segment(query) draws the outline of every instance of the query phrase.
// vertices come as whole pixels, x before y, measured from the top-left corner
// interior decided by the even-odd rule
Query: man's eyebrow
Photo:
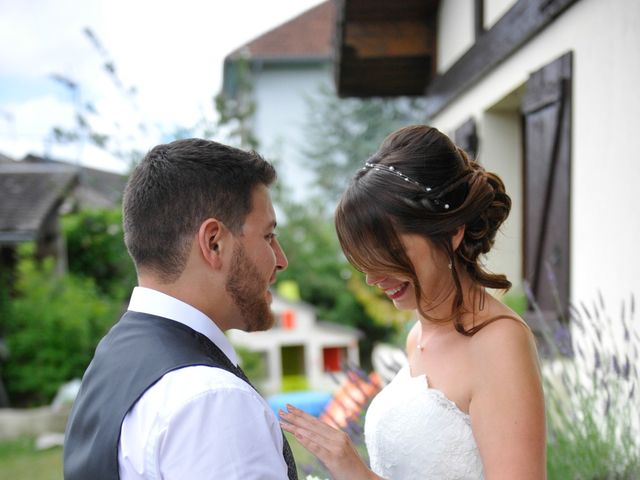
[[[275,229],[277,226],[277,222],[276,220],[272,220],[266,227],[268,229]]]

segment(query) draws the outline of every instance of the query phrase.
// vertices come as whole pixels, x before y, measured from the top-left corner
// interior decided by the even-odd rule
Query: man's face
[[[272,298],[268,287],[276,281],[276,271],[286,269],[287,259],[274,234],[276,224],[275,215],[267,186],[259,185],[252,191],[252,210],[246,217],[241,234],[237,236],[237,242],[234,246],[233,257],[226,283],[226,289],[238,309],[242,324],[245,331],[256,331],[267,330],[273,326],[274,318],[270,305]]]

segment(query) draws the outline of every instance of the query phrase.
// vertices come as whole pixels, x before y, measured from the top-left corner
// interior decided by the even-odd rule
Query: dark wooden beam
[[[435,116],[467,89],[476,83],[499,64],[511,55],[559,16],[563,12],[579,0],[519,0],[492,28],[479,37],[474,45],[445,73],[435,78],[426,91],[427,102],[426,113],[428,118]]]
[[[484,22],[484,0],[475,0],[474,5],[474,22],[475,38],[476,40],[485,33]]]

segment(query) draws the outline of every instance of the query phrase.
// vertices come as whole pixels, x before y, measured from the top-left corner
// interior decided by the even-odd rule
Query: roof
[[[0,164],[7,163],[12,163],[16,161],[13,159],[1,153],[0,154]]]
[[[84,167],[75,167],[79,174],[79,184],[74,193],[74,195],[82,207],[89,208],[110,208],[119,207],[127,180],[127,176],[120,174],[92,168]],[[57,165],[69,167],[69,163],[33,155],[28,155],[22,161],[33,164]]]
[[[18,162],[12,164],[0,163],[0,190],[2,194],[2,202],[0,202],[0,243],[13,243],[38,239],[42,225],[52,213],[58,209],[65,197],[78,180],[78,169],[69,166],[53,165],[37,165]]]
[[[288,59],[321,58],[328,59],[332,57],[333,48],[332,44],[335,22],[336,9],[333,1],[327,0],[273,29],[261,35],[238,48],[228,55],[226,59],[235,59],[242,55],[248,55],[250,59]]]
[[[437,16],[440,0],[404,0],[400,3],[386,0],[343,0],[340,4],[336,22],[336,52],[334,58],[334,68],[337,91],[340,97],[351,96],[361,97],[410,95],[423,96],[426,88],[435,73],[437,46]]]

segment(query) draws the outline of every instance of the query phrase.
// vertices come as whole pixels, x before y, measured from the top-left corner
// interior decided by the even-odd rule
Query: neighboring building
[[[259,151],[268,158],[279,161],[281,178],[298,199],[304,198],[304,194],[311,177],[304,165],[303,150],[305,143],[305,124],[307,120],[308,98],[318,95],[322,84],[332,91],[332,45],[335,22],[335,7],[332,1],[326,1],[245,44],[227,56],[224,62],[223,92],[233,97],[237,86],[237,61],[244,56],[249,63],[256,109],[253,121],[253,132],[259,142]]]
[[[16,247],[19,243],[31,241],[36,243],[36,257],[54,256],[58,261],[59,270],[66,269],[66,250],[60,229],[59,218],[60,208],[78,182],[78,171],[70,166],[29,164],[22,162],[0,163],[0,189],[2,200],[0,204],[0,270],[11,277],[16,260]]]
[[[229,330],[229,340],[235,345],[262,354],[267,371],[266,376],[258,385],[264,395],[270,395],[281,391],[288,376],[294,383],[306,377],[305,386],[312,390],[331,391],[337,386],[336,379],[341,380],[343,376],[343,370],[347,364],[359,365],[358,339],[362,335],[355,329],[327,322],[317,322],[313,307],[301,302],[290,302],[274,294],[272,308],[277,320],[275,326],[269,331],[248,333],[238,330]]]
[[[52,256],[57,259],[58,270],[62,271],[66,270],[66,249],[59,222],[59,216],[70,211],[82,209],[120,208],[122,195],[127,180],[126,176],[84,167],[77,167],[65,162],[51,160],[31,155],[26,156],[22,161],[15,161],[8,157],[0,154],[0,190],[2,198],[0,205],[0,270],[12,271],[16,261],[15,255],[17,243],[35,241],[37,257]]]
[[[15,160],[1,153],[0,154],[0,164],[7,163],[11,163],[15,162]]]
[[[339,96],[417,95],[426,97],[425,121],[452,135],[459,144],[477,155],[479,162],[502,177],[513,200],[512,212],[487,262],[490,270],[507,273],[518,288],[526,278],[550,322],[554,322],[556,309],[552,283],[556,285],[565,313],[568,302],[593,301],[601,291],[605,304],[618,309],[621,300],[640,293],[640,255],[636,254],[640,233],[640,216],[635,212],[640,171],[636,157],[640,147],[636,114],[640,109],[637,81],[640,76],[640,3],[636,0],[428,0],[404,2],[370,2],[366,0],[344,0],[340,5],[335,69]]]
[[[87,167],[74,167],[78,173],[79,181],[77,186],[73,192],[73,209],[103,209],[120,208],[123,194],[128,177],[125,175]],[[63,167],[71,166],[68,163],[38,156],[29,154],[21,162],[36,164],[61,165]]]

